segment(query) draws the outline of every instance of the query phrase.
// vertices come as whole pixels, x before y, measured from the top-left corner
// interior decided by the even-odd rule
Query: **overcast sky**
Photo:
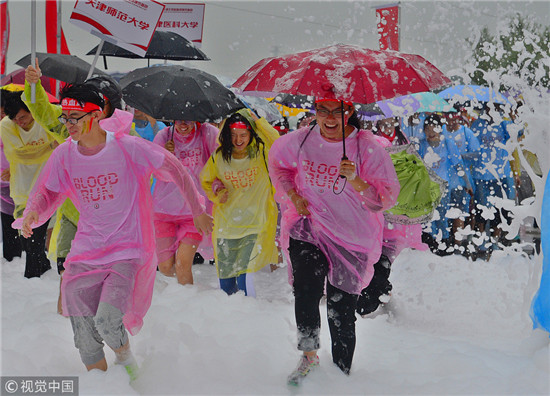
[[[378,49],[374,6],[393,3],[390,1],[230,1],[205,1],[206,5],[202,49],[212,60],[204,62],[184,62],[186,66],[196,67],[215,74],[235,78],[259,60],[269,56],[286,54],[341,43],[354,44],[373,49]],[[401,52],[421,54],[446,73],[455,71],[471,52],[465,41],[466,37],[486,26],[494,32],[506,15],[515,12],[532,17],[542,25],[550,26],[550,0],[540,1],[401,1]],[[18,68],[14,63],[30,51],[31,42],[30,13],[31,8],[29,0],[8,0],[11,24],[7,71],[10,72]],[[99,43],[99,39],[69,22],[70,14],[76,1],[63,1],[63,27],[70,51],[91,63],[94,57],[85,55],[89,50]],[[147,61],[115,58],[108,58],[108,71],[126,72],[135,68],[147,66]],[[37,51],[46,53],[43,0],[37,0]],[[97,66],[103,70],[103,62],[100,58]]]

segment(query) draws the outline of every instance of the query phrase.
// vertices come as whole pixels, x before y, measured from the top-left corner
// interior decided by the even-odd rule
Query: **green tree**
[[[550,53],[549,49],[550,33],[550,27],[544,27],[518,14],[517,14],[508,18],[506,28],[499,32],[498,37],[492,36],[486,26],[482,29],[478,38],[469,38],[468,42],[473,51],[472,61],[475,69],[469,74],[473,84],[482,85],[488,85],[490,77],[497,77],[501,84],[500,89],[505,90],[510,88],[506,83],[506,79],[500,78],[505,75],[518,77],[525,81],[531,86],[550,87]]]

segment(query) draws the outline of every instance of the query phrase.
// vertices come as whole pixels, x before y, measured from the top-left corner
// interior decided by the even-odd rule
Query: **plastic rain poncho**
[[[269,165],[271,178],[276,189],[276,197],[283,211],[281,223],[281,240],[283,252],[287,252],[290,237],[312,243],[321,249],[329,261],[328,279],[333,286],[352,294],[358,294],[369,284],[374,272],[373,266],[378,260],[381,253],[384,218],[382,212],[395,204],[399,191],[399,183],[390,157],[369,131],[355,131],[346,138],[346,152],[348,158],[356,163],[358,176],[370,185],[360,194],[344,179],[339,177],[339,168],[342,156],[342,142],[328,142],[320,134],[319,126],[312,128],[306,127],[281,137],[272,147]],[[298,214],[286,193],[292,188],[309,202],[308,209],[311,215],[304,217]],[[289,276],[292,283],[292,271],[289,267]]]
[[[251,118],[249,110],[241,110],[237,112],[245,116],[264,143],[260,147],[260,151],[242,159],[231,159],[231,163],[225,162],[220,151],[215,152],[209,159],[200,175],[201,182],[204,190],[213,204],[214,229],[212,235],[215,256],[217,261],[219,253],[216,241],[221,238],[228,239],[240,239],[257,233],[257,237],[246,269],[234,267],[230,273],[221,273],[218,266],[218,275],[221,279],[235,277],[244,273],[255,272],[269,264],[278,262],[277,249],[275,242],[278,210],[274,198],[274,190],[268,175],[268,155],[270,147],[279,136],[278,132],[263,118],[255,121]],[[222,204],[212,190],[219,182],[223,183],[229,194],[228,200]],[[255,145],[251,140],[250,147]]]
[[[50,103],[49,99],[45,90],[40,81],[36,82],[35,99],[34,103],[30,100],[31,96],[31,86],[26,80],[24,91],[21,98],[28,108],[36,121],[59,143],[63,143],[69,136],[66,126],[59,122],[58,118],[62,113],[61,106]],[[58,209],[55,223],[52,232],[48,252],[48,257],[56,261],[57,255],[57,242],[60,234],[62,216],[66,218],[77,227],[79,214],[72,202],[68,198]]]
[[[29,194],[43,167],[53,151],[53,145],[54,139],[42,127],[39,123],[34,122],[29,131],[24,130],[6,116],[0,123],[0,128],[1,136],[4,147],[4,153],[10,166],[10,193],[15,205],[13,216],[17,218],[21,217],[26,205]]]
[[[547,176],[543,197],[543,201],[541,213],[541,237],[543,257],[543,261],[542,272],[539,289],[533,299],[530,311],[530,316],[533,322],[533,328],[541,328],[550,333],[550,178]]]
[[[184,137],[171,127],[167,127],[158,132],[153,142],[163,147],[170,140],[174,140],[174,155],[189,172],[199,193],[203,196],[203,201],[209,214],[212,214],[212,203],[207,197],[200,183],[199,175],[210,156],[214,152],[218,145],[217,137],[219,132],[217,128],[208,123],[204,123],[190,135]],[[175,253],[180,243],[184,241],[183,236],[188,232],[198,233],[192,221],[192,214],[187,202],[173,183],[158,181],[155,186],[153,195],[155,219],[161,221],[180,222],[180,231],[175,242],[166,247],[162,240],[171,238],[157,238],[157,250],[160,246],[164,246],[159,253],[159,261],[163,262]],[[199,248],[199,252],[206,259],[212,258],[212,245],[209,238],[204,238]]]
[[[58,118],[62,113],[61,106],[50,103],[46,92],[40,81],[36,82],[35,102],[31,103],[31,85],[25,80],[25,88],[21,98],[31,112],[35,120],[59,143],[63,143],[69,136],[66,126],[59,122]],[[68,235],[60,235],[62,217],[68,219],[73,225],[78,226],[79,213],[71,201],[68,198],[58,209],[55,223],[52,232],[48,252],[48,257],[55,260],[57,256],[57,244],[58,238],[72,238],[72,233]],[[129,135],[139,136],[132,128]]]
[[[62,285],[63,313],[68,316],[90,316],[96,314],[85,307],[77,306],[63,287],[78,277],[83,285],[80,299],[99,299],[97,295],[86,295],[112,271],[112,264],[120,261],[135,262],[137,266],[133,291],[129,296],[112,295],[112,299],[129,299],[128,309],[124,313],[124,324],[131,334],[137,333],[142,325],[144,316],[150,306],[157,263],[156,259],[150,184],[151,173],[160,180],[175,182],[189,201],[193,215],[204,213],[204,208],[199,201],[199,195],[189,174],[177,159],[166,150],[141,138],[127,136],[132,120],[132,114],[117,109],[113,116],[100,122],[100,127],[108,131],[106,146],[95,155],[85,156],[78,151],[78,145],[70,140],[58,147],[48,162],[34,188],[33,193],[25,212],[36,211],[39,215],[38,227],[46,221],[66,197],[70,198],[80,213],[79,227],[65,264],[66,269]],[[95,269],[75,274],[70,273],[72,264],[88,266]],[[20,228],[22,220],[14,222],[14,227]]]
[[[422,242],[422,224],[411,224],[409,225],[390,222],[385,218],[382,243],[382,252],[392,263],[404,248],[412,248],[423,251],[428,249],[428,246]],[[374,135],[377,142],[383,147],[388,147],[393,144],[387,139],[381,136]],[[399,166],[395,166],[396,162],[403,158],[400,156],[391,156],[400,182],[403,178],[398,170]],[[400,191],[398,200],[404,192]],[[424,168],[421,172],[423,173],[427,170]]]
[[[0,180],[0,211],[11,216],[12,216],[15,208],[14,202],[10,195],[10,191],[9,180],[7,181]],[[0,138],[0,172],[9,169],[9,163],[6,158],[4,153],[2,140]]]

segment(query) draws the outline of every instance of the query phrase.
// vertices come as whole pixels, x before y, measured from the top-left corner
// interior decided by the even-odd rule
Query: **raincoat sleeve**
[[[214,204],[219,205],[220,203],[219,199],[216,194],[217,191],[224,186],[217,176],[217,171],[215,163],[215,160],[222,160],[222,157],[215,152],[214,152],[209,159],[203,168],[199,176],[200,178],[201,185],[207,196]]]
[[[35,103],[31,103],[31,85],[25,80],[25,87],[21,98],[28,108],[35,120],[52,136],[61,144],[69,135],[66,127],[58,121],[58,118],[62,112],[61,106],[52,104],[50,103],[45,90],[40,81],[36,82],[36,92]]]
[[[214,126],[210,124],[206,123],[207,124],[203,124],[202,128],[204,128],[204,139],[203,141],[205,149],[209,156],[216,150],[219,145],[218,137],[219,133],[219,129]]]
[[[294,132],[291,134],[284,135],[273,144],[269,153],[268,161],[269,165],[269,172],[271,179],[276,191],[275,197],[278,202],[283,203],[291,202],[287,195],[288,191],[297,187],[295,182],[298,171],[296,160],[298,158],[299,142],[299,137],[303,137],[301,132]]]
[[[205,207],[201,202],[200,195],[188,171],[175,156],[163,148],[161,148],[164,159],[160,168],[155,169],[153,173],[156,178],[163,181],[172,182],[176,184],[190,208],[193,218],[205,212]],[[158,146],[151,144],[153,146],[158,150]],[[144,140],[144,142],[149,143],[149,142]]]
[[[7,118],[5,118],[0,124],[0,128],[2,140],[4,143],[4,153],[7,159],[10,164],[21,163],[28,165],[40,164],[45,162],[49,157],[53,151],[52,140],[45,141],[41,144],[27,145],[22,145],[22,144],[16,124]]]
[[[255,131],[258,135],[263,141],[267,149],[271,148],[274,141],[280,137],[279,133],[269,124],[265,118],[261,118],[255,121],[252,115],[251,110],[247,109],[242,109],[237,112],[246,118],[248,122],[252,125]]]
[[[360,131],[359,142],[359,147],[362,159],[358,171],[358,176],[369,185],[367,188],[361,192],[357,192],[362,204],[373,211],[383,211],[389,209],[395,205],[400,190],[400,186],[394,166],[389,155],[386,151],[374,138],[371,134],[365,131]]]
[[[465,170],[466,168],[464,164],[463,160],[458,148],[455,143],[452,139],[446,137],[445,140],[447,144],[448,152],[449,159],[452,165],[457,169],[467,188],[471,189],[472,187],[469,179]]]
[[[276,139],[278,139],[280,136],[277,130],[271,126],[265,118],[261,118],[256,121],[257,133],[261,137],[265,144],[267,149],[271,148]]]
[[[467,145],[468,152],[462,154],[462,158],[465,160],[473,160],[480,156],[480,151],[481,149],[479,141],[472,131],[468,128],[465,127],[465,134]]]
[[[46,222],[67,197],[71,197],[69,190],[69,183],[68,176],[59,158],[59,154],[62,149],[67,149],[66,145],[71,143],[68,142],[58,147],[47,162],[30,192],[29,197],[22,218],[17,219],[12,225],[13,228],[21,229],[23,220],[29,212],[34,211],[38,213],[39,219],[37,223],[33,224],[33,228],[37,228]]]
[[[543,257],[542,260],[542,271],[539,288],[532,301],[530,309],[530,316],[533,322],[533,328],[540,328],[550,332],[550,178],[547,178],[543,193],[543,199],[541,211],[541,236]]]
[[[168,134],[169,128],[167,127],[168,128],[164,128],[158,132],[155,136],[152,142],[164,148],[166,143],[169,139],[168,138]]]

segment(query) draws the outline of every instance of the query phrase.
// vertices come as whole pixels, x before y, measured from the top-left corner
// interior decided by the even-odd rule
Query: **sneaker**
[[[298,386],[304,378],[308,375],[311,370],[319,365],[319,358],[316,354],[313,358],[308,358],[307,356],[303,355],[300,359],[299,363],[296,368],[288,377],[287,381],[288,385]]]
[[[139,368],[137,364],[138,363],[132,363],[124,366],[130,378],[130,381],[135,381],[138,377]]]
[[[139,371],[139,367],[137,364],[137,362],[133,356],[132,356],[123,362],[119,362],[115,360],[115,364],[119,365],[123,365],[130,378],[130,381],[135,381],[138,377]]]

